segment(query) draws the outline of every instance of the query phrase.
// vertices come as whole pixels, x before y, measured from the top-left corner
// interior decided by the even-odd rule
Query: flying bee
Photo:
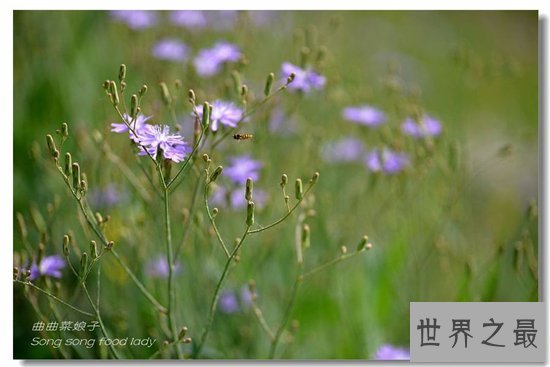
[[[243,133],[245,134],[234,134],[233,137],[236,140],[248,140],[253,138],[253,135],[248,133]]]

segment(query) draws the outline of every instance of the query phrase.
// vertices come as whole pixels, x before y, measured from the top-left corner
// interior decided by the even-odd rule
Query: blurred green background
[[[71,230],[83,250],[92,237],[80,224],[76,206],[48,156],[44,136],[67,121],[73,134],[65,146],[87,173],[91,189],[115,183],[128,199],[102,211],[112,217],[106,231],[143,281],[161,300],[166,298],[164,281],[146,277],[144,261],[163,252],[161,202],[144,203],[92,136],[97,129],[111,148],[147,187],[126,138],[109,132],[111,122],[119,122],[100,85],[107,79],[115,80],[121,63],[128,65],[128,91],[135,91],[144,83],[150,86],[142,108],[156,123],[169,122],[169,113],[163,109],[157,85],[163,80],[175,91],[174,80],[181,80],[176,109],[182,123],[190,113],[185,91],[193,87],[199,100],[237,99],[231,89],[230,66],[214,78],[200,79],[190,65],[157,60],[150,54],[154,43],[165,36],[183,40],[194,54],[222,39],[239,45],[246,56],[247,64],[238,66],[243,80],[255,96],[261,96],[266,75],[273,71],[279,77],[281,64],[287,60],[299,65],[301,47],[309,46],[312,62],[322,45],[328,52],[317,68],[328,79],[325,90],[308,95],[282,93],[251,118],[244,131],[256,135],[251,142],[228,142],[212,155],[215,164],[227,164],[231,155],[248,154],[264,163],[256,188],[268,192],[268,202],[257,214],[258,223],[267,224],[283,212],[279,183],[281,174],[308,179],[315,170],[322,176],[314,191],[316,216],[307,220],[312,230],[312,244],[305,257],[308,269],[337,256],[343,244],[351,250],[365,233],[369,236],[373,250],[310,278],[299,293],[292,317],[300,322],[292,341],[285,337],[278,354],[281,358],[372,358],[376,348],[385,343],[408,346],[409,301],[536,301],[538,297],[537,267],[538,237],[536,208],[538,184],[538,12],[448,12],[314,11],[270,12],[267,24],[255,25],[253,13],[240,12],[234,26],[227,30],[188,30],[169,24],[167,12],[158,12],[161,22],[154,28],[136,31],[112,19],[107,11],[14,11],[14,214],[20,211],[28,222],[30,244],[45,243],[47,254],[60,253],[62,235]],[[247,242],[238,265],[230,276],[228,287],[238,291],[251,277],[257,281],[259,303],[269,324],[275,326],[280,321],[294,277],[294,219]],[[184,269],[177,279],[180,323],[189,327],[191,337],[198,338],[222,263],[218,246],[209,231],[203,208],[199,206],[191,224],[193,231],[179,257]],[[102,311],[112,335],[163,338],[157,316],[114,261],[107,258],[103,265]],[[323,145],[348,135],[362,139],[370,149],[389,139],[413,155],[413,165],[397,176],[373,175],[360,163],[329,164],[322,159]],[[217,358],[265,358],[270,344],[249,309],[233,314],[217,313],[208,345],[209,356]],[[38,319],[19,285],[15,285],[14,358],[56,358],[48,348],[30,347],[31,326]],[[402,120],[399,111],[413,102],[443,123],[443,133],[430,147],[396,136]],[[389,113],[388,129],[373,130],[342,119],[343,107],[362,104],[373,105]],[[182,208],[189,208],[195,179],[190,175],[173,196],[174,235],[177,242],[183,235]],[[227,241],[242,234],[245,211],[221,210],[216,220]],[[271,133],[266,127],[273,107],[283,108],[297,124],[292,134]],[[65,268],[60,292],[70,298],[78,283]],[[104,349],[69,351],[72,358],[105,357]],[[31,259],[17,234],[13,245],[18,257]],[[459,146],[460,165],[450,165],[452,146]],[[147,358],[147,351],[132,348],[127,358]],[[40,304],[46,318],[54,319],[46,301]],[[45,219],[45,229],[35,225],[37,212]],[[389,92],[388,85],[397,80],[401,92]]]

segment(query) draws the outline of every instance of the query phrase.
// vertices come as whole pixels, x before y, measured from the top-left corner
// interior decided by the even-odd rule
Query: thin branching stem
[[[332,260],[318,266],[307,272],[302,275],[304,279],[321,271],[328,267],[336,264],[343,261],[354,257],[360,254],[365,251],[364,249],[351,253],[342,255]]]

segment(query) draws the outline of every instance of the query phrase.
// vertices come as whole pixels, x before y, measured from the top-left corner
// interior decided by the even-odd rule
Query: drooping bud
[[[272,87],[275,77],[274,73],[269,73],[267,77],[265,86],[264,90],[264,94],[266,97],[270,95],[271,93]]]
[[[66,122],[63,122],[61,126],[61,135],[63,138],[67,138],[69,136],[68,125]]]
[[[126,66],[125,64],[121,64],[119,70],[119,72],[118,77],[120,82],[124,81],[126,77]]]
[[[96,241],[92,240],[90,242],[90,251],[91,257],[92,259],[96,259],[98,256],[97,244]]]
[[[300,178],[297,178],[295,184],[295,196],[297,200],[301,200],[303,197],[303,187],[302,182]]]
[[[254,202],[250,201],[249,201],[247,205],[247,215],[246,222],[247,226],[252,226],[254,223],[254,206],[255,206]]]
[[[252,178],[248,177],[246,181],[245,199],[248,201],[250,201],[252,200],[253,190],[253,183]]]
[[[212,215],[213,219],[219,212],[219,209],[216,207],[212,209]]]
[[[114,106],[118,106],[119,102],[120,102],[117,88],[116,84],[114,81],[110,81],[110,89],[111,101]]]
[[[132,119],[135,119],[137,115],[138,103],[138,98],[135,94],[131,96],[131,100],[130,113]]]
[[[147,93],[148,89],[147,85],[144,84],[140,89],[138,93],[139,93],[140,97],[142,97]]]
[[[311,185],[315,184],[318,180],[319,176],[319,172],[315,172],[311,179],[310,178],[310,183]]]
[[[65,155],[64,173],[67,177],[71,177],[72,175],[72,157],[70,153],[68,151]]]
[[[202,120],[202,124],[203,128],[206,128],[210,123],[210,106],[208,102],[204,102],[203,107]]]
[[[80,185],[81,179],[80,165],[76,162],[72,164],[73,188],[74,190],[78,190]]]
[[[170,106],[172,102],[172,98],[166,83],[162,82],[159,84],[161,93],[161,97],[163,101],[166,106]]]
[[[367,248],[368,240],[368,236],[365,235],[361,240],[359,243],[357,247],[357,251],[362,251],[366,249]]]
[[[59,151],[58,151],[54,140],[52,136],[53,135],[47,134],[46,137],[47,145],[51,155],[54,157],[58,156],[59,155]]]
[[[283,174],[281,178],[281,181],[280,186],[283,188],[287,185],[288,181],[288,176],[285,174]]]
[[[195,105],[196,97],[195,93],[193,89],[189,89],[188,94],[189,102],[194,105]]]
[[[70,253],[70,247],[69,249],[70,243],[70,238],[68,235],[64,235],[63,238],[63,253],[65,257],[68,257]]]
[[[207,163],[208,163],[208,162],[210,159],[208,154],[204,153],[202,156],[204,162]]]
[[[215,182],[218,177],[220,176],[223,170],[223,166],[218,166],[211,175],[209,181],[210,182]]]

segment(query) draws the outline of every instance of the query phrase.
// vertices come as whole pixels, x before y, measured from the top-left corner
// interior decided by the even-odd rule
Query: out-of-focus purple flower
[[[358,160],[365,154],[364,145],[361,140],[351,137],[347,137],[336,141],[328,143],[323,147],[322,156],[325,161],[330,163],[349,162]]]
[[[348,107],[344,109],[342,114],[345,119],[356,123],[372,127],[375,127],[386,122],[387,118],[384,112],[374,107],[367,105],[352,107]]]
[[[252,294],[248,285],[244,285],[241,287],[240,298],[241,304],[243,308],[247,308],[251,306],[253,302],[253,297],[256,296],[257,298],[257,294],[255,295]]]
[[[290,135],[296,132],[297,126],[296,119],[292,117],[286,115],[282,108],[275,108],[271,114],[269,122],[269,132],[274,133],[280,134],[286,136]]]
[[[65,266],[65,262],[61,256],[57,255],[50,256],[44,257],[38,265],[35,263],[32,264],[30,270],[30,275],[29,279],[34,280],[42,276],[47,276],[57,278],[61,278],[61,271]]]
[[[385,344],[378,348],[373,359],[378,360],[410,360],[410,353],[408,349],[393,346],[388,344]]]
[[[153,116],[145,116],[141,114],[137,114],[135,121],[132,121],[131,117],[127,114],[123,114],[123,117],[126,122],[130,123],[130,127],[136,132],[137,137],[133,132],[129,130],[127,125],[124,123],[112,123],[111,126],[112,127],[111,131],[116,133],[120,133],[129,132],[130,139],[137,143],[141,140],[140,138],[143,134],[149,130],[151,125],[145,123]]]
[[[140,146],[141,151],[139,155],[146,155],[145,148],[149,154],[155,158],[159,150],[161,150],[165,159],[171,160],[177,163],[183,161],[191,149],[184,140],[182,136],[178,134],[171,134],[169,126],[165,125],[149,125],[148,129],[144,130],[140,138],[142,147]]]
[[[146,263],[145,271],[150,277],[157,278],[164,278],[162,279],[168,278],[169,274],[169,268],[167,260],[164,255],[159,255],[159,256],[151,260]],[[174,268],[174,274],[179,274],[182,269],[180,261],[176,261]]]
[[[153,47],[152,53],[154,57],[158,59],[171,61],[178,62],[182,62],[187,60],[188,56],[188,48],[186,44],[176,39],[171,38],[167,38],[160,41],[156,43]]]
[[[111,207],[117,204],[125,198],[124,194],[117,189],[116,185],[111,183],[103,188],[92,188],[89,193],[88,196],[90,204],[95,208],[106,208]]]
[[[233,157],[229,158],[230,163],[227,168],[223,171],[222,175],[224,175],[234,182],[238,184],[245,184],[248,177],[250,177],[253,181],[257,181],[259,178],[259,170],[263,166],[261,162],[253,159],[248,155],[240,155],[242,156]]]
[[[423,115],[421,119],[418,123],[411,118],[406,119],[401,126],[403,133],[418,139],[431,136],[437,136],[441,134],[442,129],[441,122],[427,115]]]
[[[364,161],[368,169],[373,172],[382,172],[389,175],[398,173],[408,166],[409,162],[408,154],[393,151],[387,148],[375,149],[371,151],[365,156]]]
[[[210,117],[211,123],[211,127],[212,131],[217,131],[219,128],[219,124],[234,128],[237,127],[237,123],[241,120],[243,114],[243,110],[235,106],[232,102],[228,102],[217,100],[212,104],[212,113]],[[197,112],[198,112],[200,118],[202,118],[202,108],[199,108]]]
[[[194,65],[197,72],[200,76],[211,76],[217,74],[221,69],[224,63],[229,62],[235,62],[239,60],[241,56],[241,52],[237,46],[227,42],[217,42],[212,48],[200,50],[194,61]]]
[[[282,76],[286,83],[286,79],[293,73],[296,75],[293,81],[288,87],[289,90],[300,90],[304,92],[307,92],[313,89],[319,90],[323,88],[326,82],[326,78],[323,76],[315,72],[310,68],[305,69],[301,69],[301,68],[288,62],[282,63]]]
[[[205,11],[206,15],[208,24],[211,28],[218,30],[229,30],[233,28],[238,19],[238,15],[239,15],[237,10],[219,10],[215,11]]]
[[[153,11],[137,10],[114,10],[110,12],[112,17],[127,24],[131,28],[135,30],[145,29],[150,28],[156,25],[158,18],[157,14]]]
[[[184,27],[190,29],[201,29],[207,26],[207,20],[205,15],[203,11],[193,10],[179,10],[170,12],[170,20],[173,24]]]
[[[222,312],[225,313],[229,314],[237,312],[239,309],[239,305],[237,297],[235,293],[231,291],[224,291],[220,294],[219,303],[219,307]]]

